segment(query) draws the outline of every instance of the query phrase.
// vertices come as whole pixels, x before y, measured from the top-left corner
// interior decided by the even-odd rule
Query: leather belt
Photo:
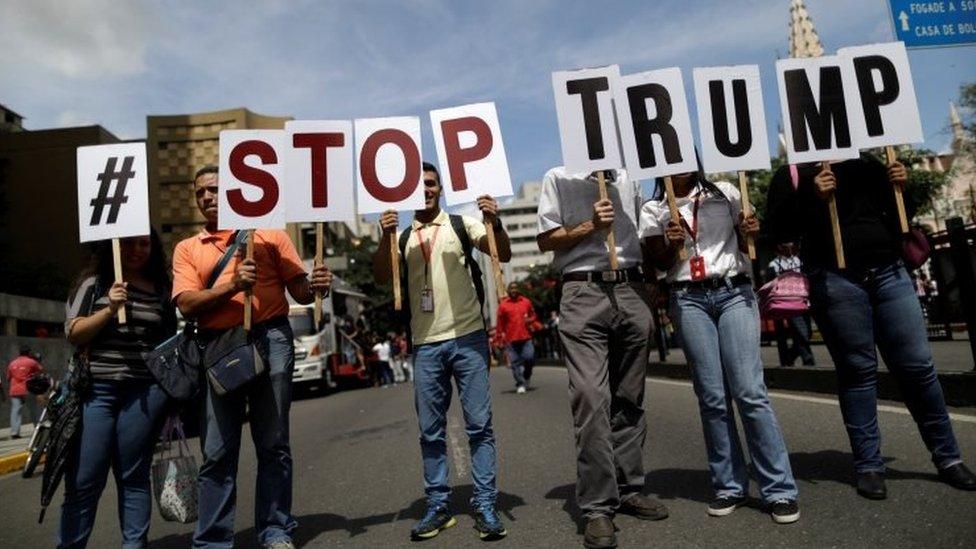
[[[682,281],[674,282],[670,285],[672,289],[689,289],[712,290],[727,286],[728,285],[736,286],[748,283],[751,283],[751,277],[746,274],[739,274],[729,278],[709,278],[697,281]]]
[[[628,269],[603,271],[593,271],[573,272],[562,274],[562,282],[582,281],[586,282],[609,283],[644,282],[644,275],[638,267],[633,267]]]

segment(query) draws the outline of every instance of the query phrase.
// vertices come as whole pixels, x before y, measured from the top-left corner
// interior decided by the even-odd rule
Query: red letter
[[[293,135],[293,147],[298,148],[309,148],[311,157],[312,201],[312,206],[318,208],[328,207],[327,178],[327,148],[344,146],[344,135],[340,133],[304,133]]]
[[[242,182],[256,186],[264,192],[260,200],[253,202],[247,200],[240,189],[233,189],[227,192],[228,203],[235,212],[246,217],[260,217],[266,215],[274,209],[278,202],[279,194],[278,184],[273,175],[265,171],[246,165],[243,160],[250,155],[257,155],[263,164],[276,164],[278,160],[274,148],[266,142],[254,140],[240,142],[231,152],[229,160],[229,168],[234,177]]]
[[[385,202],[399,202],[409,197],[414,191],[420,180],[421,159],[417,146],[408,134],[398,129],[383,129],[372,134],[363,144],[360,156],[360,172],[363,183],[367,191],[376,198]],[[380,147],[388,143],[397,146],[404,155],[405,163],[405,173],[402,181],[391,188],[380,182],[376,172],[375,162],[377,153]]]
[[[451,182],[454,191],[462,191],[468,188],[464,167],[465,163],[480,160],[487,157],[493,148],[493,138],[490,128],[486,122],[480,118],[474,117],[466,117],[457,119],[442,121],[441,126]],[[471,148],[462,149],[459,140],[459,134],[464,131],[472,131],[476,137],[475,143]]]

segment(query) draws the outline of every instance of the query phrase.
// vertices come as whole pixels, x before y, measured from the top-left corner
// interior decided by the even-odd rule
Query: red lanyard
[[[440,225],[435,225],[431,238],[425,241],[422,237],[422,227],[420,227],[416,230],[417,238],[425,263],[424,267],[425,271],[424,279],[426,284],[429,279],[429,266],[431,262],[434,244],[435,244]]]
[[[695,198],[693,210],[693,218],[692,225],[690,228],[684,217],[679,215],[681,224],[691,237],[693,241],[697,242],[699,205],[700,205],[701,191]]]

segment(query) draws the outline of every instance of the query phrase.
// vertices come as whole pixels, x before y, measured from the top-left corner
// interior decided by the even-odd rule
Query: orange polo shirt
[[[289,306],[285,293],[287,283],[295,278],[307,275],[303,263],[290,239],[283,230],[255,230],[254,259],[257,265],[257,280],[253,288],[252,309],[252,322],[257,323],[288,314]],[[184,291],[197,291],[205,289],[208,278],[231,242],[234,231],[227,230],[210,233],[205,230],[199,234],[179,242],[174,252],[173,265],[173,301]],[[227,302],[202,314],[197,320],[200,327],[208,329],[224,329],[243,324],[244,292],[238,292]],[[244,243],[239,254],[235,254],[217,280],[214,286],[231,282],[237,265],[243,258]]]

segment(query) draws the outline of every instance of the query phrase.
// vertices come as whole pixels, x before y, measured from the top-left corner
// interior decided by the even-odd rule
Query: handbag
[[[192,399],[198,393],[200,382],[200,369],[202,361],[203,350],[198,337],[196,322],[191,320],[186,323],[183,330],[163,342],[147,355],[146,362],[148,368],[165,392],[175,400],[184,401]],[[206,288],[211,289],[246,236],[246,231],[239,231],[234,234],[231,243],[211,273]]]
[[[901,255],[906,267],[911,271],[918,269],[927,262],[931,254],[931,246],[927,237],[919,228],[912,228],[909,232],[902,235],[901,246]]]
[[[217,333],[207,342],[204,352],[203,362],[209,383],[216,394],[223,395],[234,391],[265,372],[265,362],[253,342],[251,333],[239,325]]]
[[[182,425],[177,415],[167,419],[163,432],[163,443],[157,459],[152,466],[152,482],[154,495],[160,514],[164,520],[186,524],[196,522],[198,515],[197,482],[198,470],[195,458],[190,452]]]
[[[810,309],[809,294],[809,282],[806,276],[796,271],[786,271],[761,287],[757,293],[759,301],[761,316],[767,319],[787,319],[807,313]]]

